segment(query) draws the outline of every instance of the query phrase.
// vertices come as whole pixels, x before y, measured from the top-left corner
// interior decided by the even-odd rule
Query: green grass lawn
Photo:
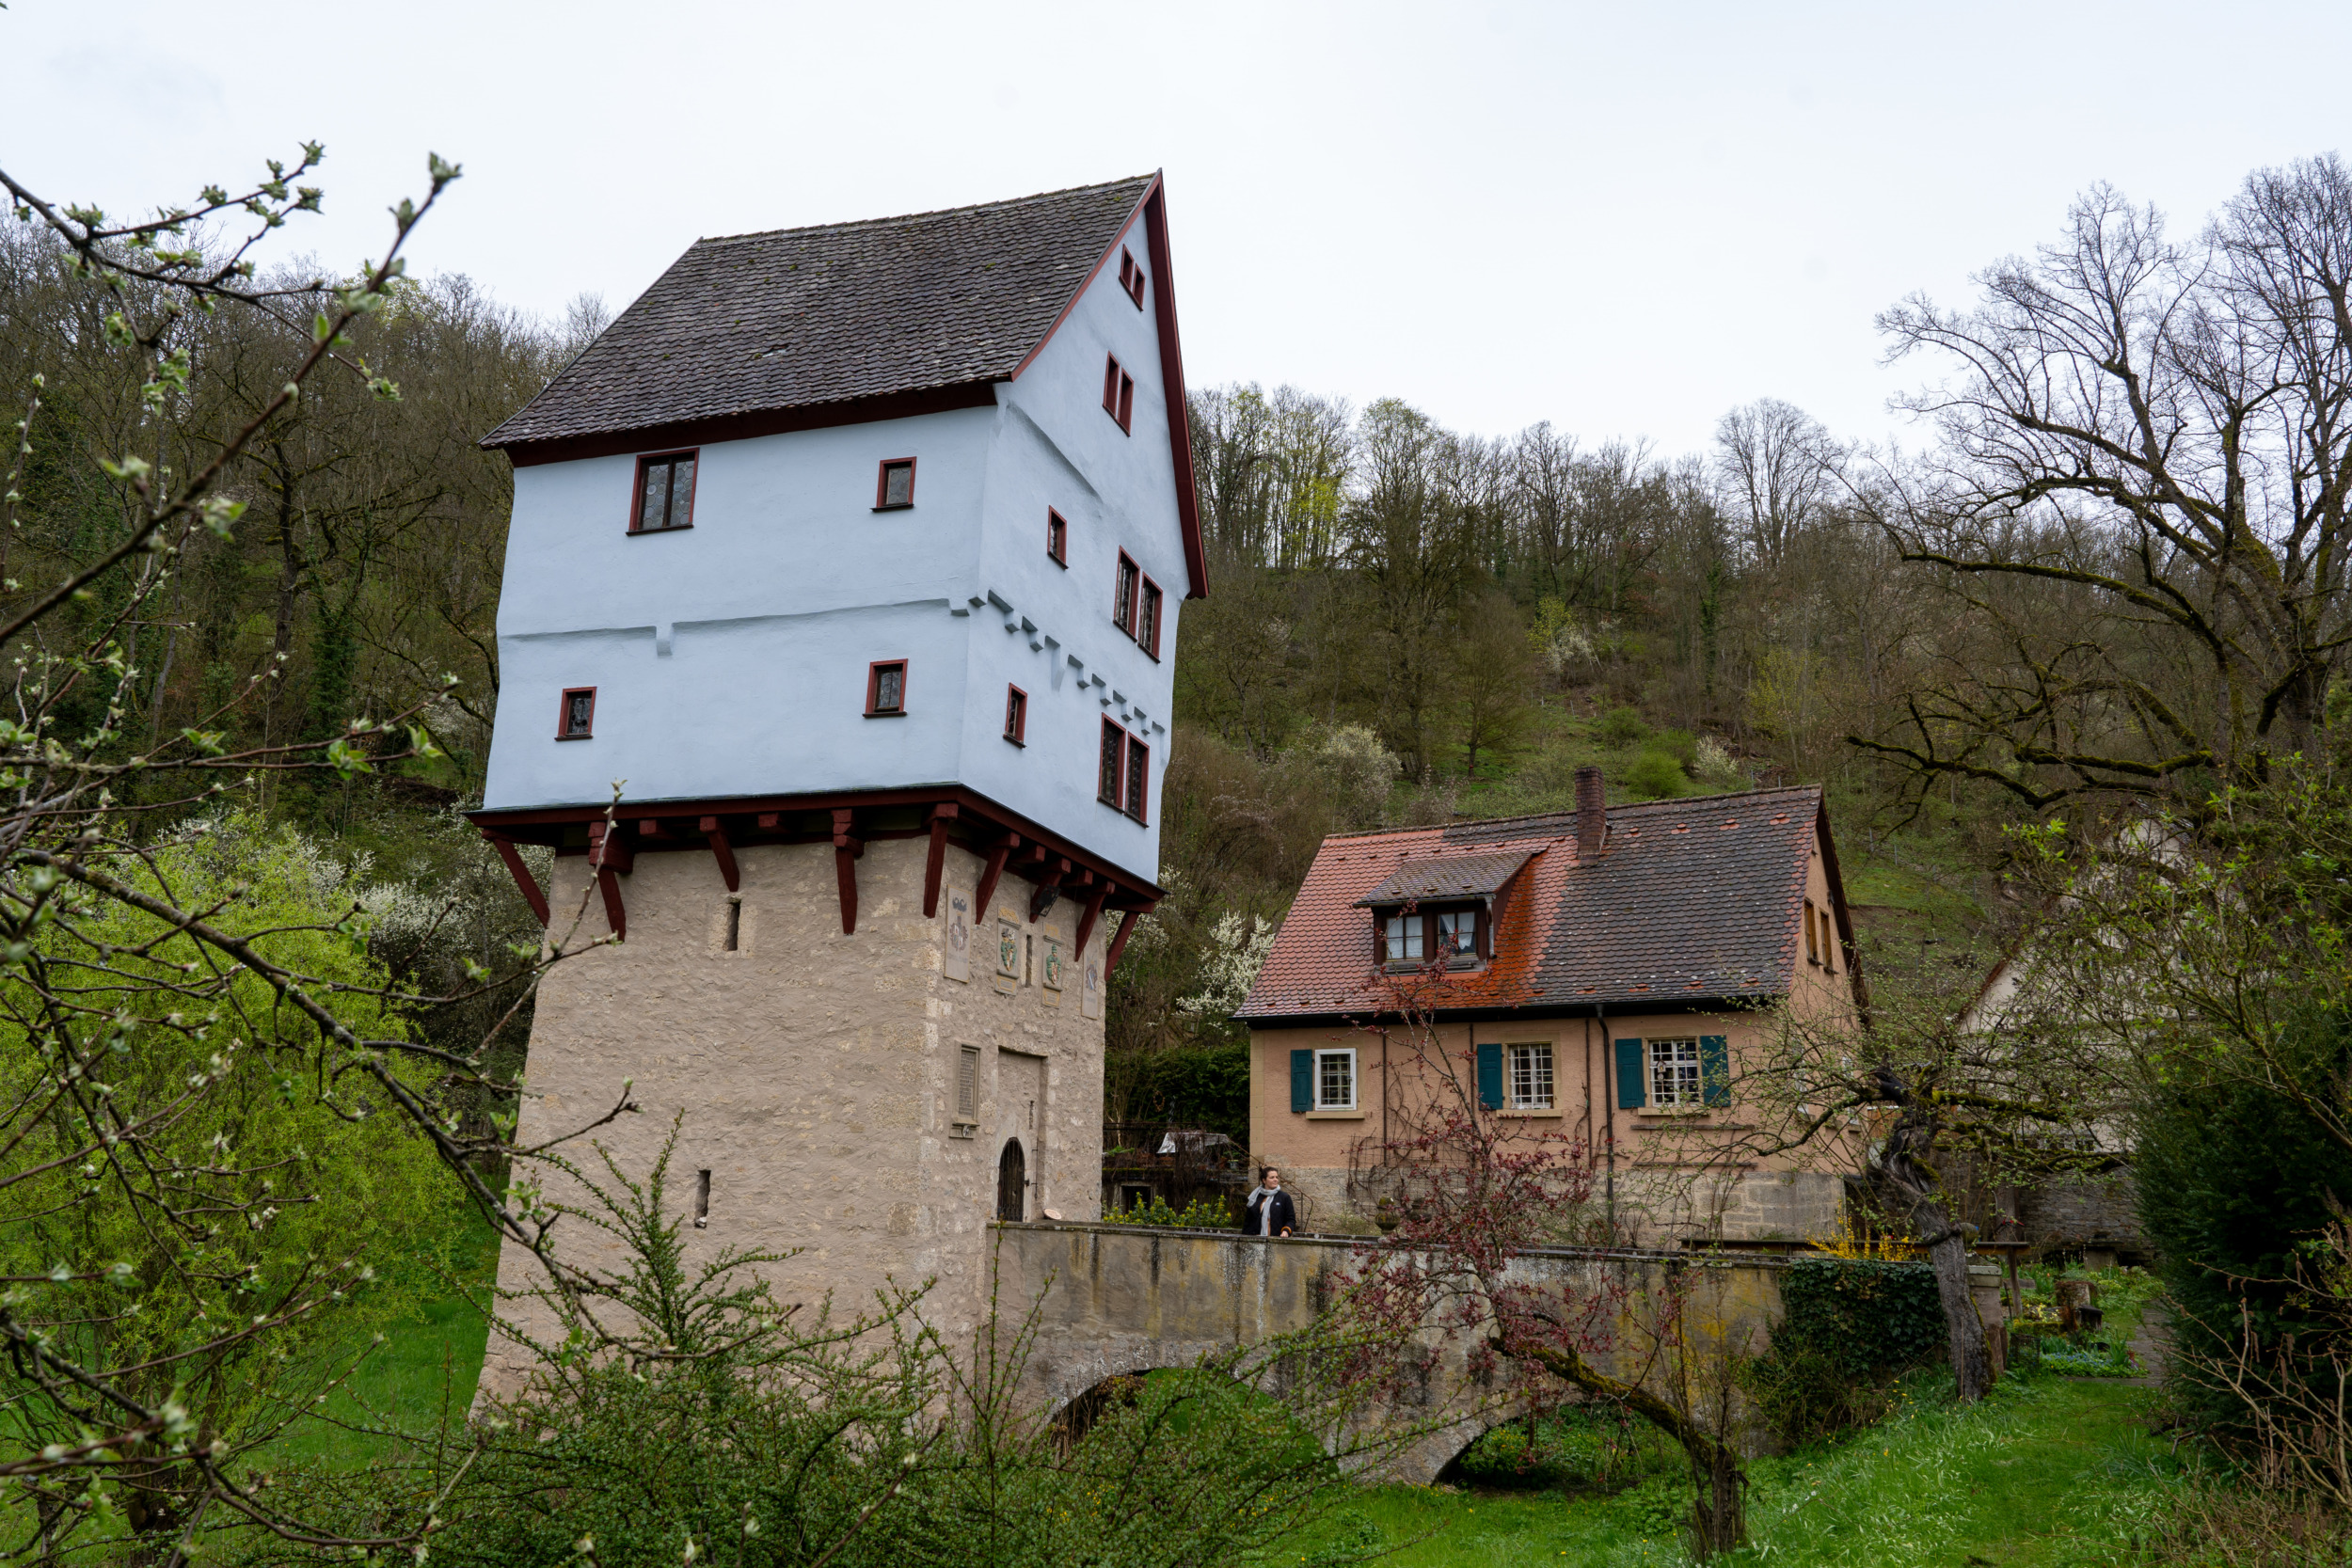
[[[1756,1463],[1750,1497],[1751,1548],[1729,1560],[1788,1565],[2090,1565],[2136,1561],[2135,1544],[2179,1470],[2164,1444],[2137,1420],[2150,1393],[2120,1383],[2009,1378],[1979,1410],[1963,1410],[1916,1394],[1894,1418],[1835,1449]],[[1368,1488],[1344,1503],[1318,1541],[1293,1549],[1309,1565],[1328,1544],[1382,1543],[1399,1548],[1382,1560],[1405,1568],[1499,1568],[1565,1563],[1624,1568],[1687,1561],[1671,1520],[1688,1504],[1680,1484],[1656,1479],[1611,1497],[1398,1487]]]
[[[446,1415],[453,1425],[462,1424],[472,1399],[486,1348],[488,1322],[469,1295],[485,1302],[496,1271],[497,1243],[488,1227],[476,1222],[453,1251],[464,1291],[429,1299],[413,1316],[386,1329],[386,1342],[366,1354],[345,1386],[332,1393],[320,1418],[299,1422],[273,1445],[272,1453],[282,1459],[314,1459],[335,1464],[361,1464],[389,1455],[394,1440],[352,1429],[394,1426],[413,1431],[433,1427]]]

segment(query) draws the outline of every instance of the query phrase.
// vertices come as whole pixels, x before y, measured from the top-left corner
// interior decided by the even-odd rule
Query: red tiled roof
[[[1829,832],[1818,786],[1612,806],[1605,852],[1594,864],[1579,863],[1574,812],[1348,835],[1325,840],[1237,1020],[1258,1022],[1393,1011],[1396,983],[1374,963],[1373,916],[1357,902],[1413,862],[1525,852],[1530,858],[1496,896],[1492,958],[1482,970],[1448,973],[1429,994],[1438,1010],[1678,1004],[1784,994],[1795,972],[1807,870],[1817,833]]]

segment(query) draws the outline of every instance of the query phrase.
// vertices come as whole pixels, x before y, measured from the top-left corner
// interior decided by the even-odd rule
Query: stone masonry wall
[[[938,917],[921,913],[926,840],[871,842],[857,863],[860,911],[855,934],[841,932],[834,851],[825,844],[741,848],[738,950],[724,950],[730,897],[707,851],[641,852],[623,883],[629,939],[558,963],[539,991],[517,1141],[527,1147],[595,1121],[628,1090],[640,1110],[591,1133],[629,1177],[643,1179],[676,1122],[669,1191],[672,1211],[689,1215],[689,1269],[730,1246],[800,1253],[768,1271],[782,1299],[814,1310],[829,1292],[837,1316],[868,1308],[878,1288],[935,1281],[921,1311],[955,1343],[968,1336],[982,1310],[1000,1154],[1007,1137],[1022,1140],[1030,1184],[1025,1212],[1084,1222],[1098,1217],[1104,1023],[1082,981],[1098,971],[1113,919],[1105,914],[1089,948],[1047,971],[1054,943],[1068,956],[1081,910],[1068,900],[1028,923],[1031,884],[1009,873],[971,933],[968,980],[950,979],[950,919],[967,911],[982,862],[951,846]],[[555,862],[552,933],[576,947],[604,934],[605,921],[580,856]],[[586,1265],[615,1269],[624,1261],[612,1239],[575,1219],[557,1224],[557,1243]],[[528,1364],[522,1350],[494,1332],[481,1386],[485,1398],[513,1391]],[[979,1048],[977,1117],[958,1116],[957,1077],[961,1047]],[[509,1246],[500,1263],[501,1289],[517,1291],[540,1273],[529,1253]],[[707,1227],[691,1228],[697,1171],[711,1172]],[[552,1330],[552,1316],[510,1301],[505,1307],[534,1336]],[[1009,923],[1011,974],[997,974],[997,922]],[[585,1139],[566,1150],[584,1169],[601,1168]],[[560,1201],[582,1196],[559,1175],[545,1184]]]

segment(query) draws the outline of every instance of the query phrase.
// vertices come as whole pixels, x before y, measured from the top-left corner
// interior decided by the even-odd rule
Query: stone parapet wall
[[[1040,1331],[1021,1382],[1028,1400],[1057,1410],[1110,1378],[1190,1364],[1267,1338],[1307,1330],[1370,1255],[1361,1239],[1318,1236],[1267,1241],[1232,1234],[1119,1226],[1041,1224],[999,1227],[1000,1299],[1012,1311],[1037,1311]],[[1780,1259],[1757,1256],[1697,1259],[1679,1253],[1562,1247],[1525,1254],[1514,1261],[1511,1278],[1557,1291],[1564,1299],[1631,1304],[1653,1298],[1671,1270],[1689,1291],[1685,1320],[1693,1339],[1760,1352],[1781,1316]],[[1390,1462],[1392,1479],[1425,1484],[1483,1431],[1520,1415],[1522,1406],[1498,1398],[1475,1354],[1483,1341],[1474,1333],[1430,1330],[1423,1337],[1437,1359],[1406,1418],[1453,1418]],[[1628,1336],[1594,1352],[1603,1370],[1627,1377],[1641,1374],[1639,1347]]]

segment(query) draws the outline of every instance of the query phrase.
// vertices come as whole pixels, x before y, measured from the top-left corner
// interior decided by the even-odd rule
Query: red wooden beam
[[[1029,922],[1034,924],[1057,901],[1061,880],[1071,871],[1071,863],[1066,859],[1057,859],[1051,862],[1038,879],[1029,907]]]
[[[632,869],[633,857],[625,837],[617,831],[608,831],[606,823],[590,823],[591,850],[589,860],[598,886],[610,927],[616,939],[626,942],[626,911],[616,874]]]
[[[843,934],[853,934],[856,926],[858,898],[854,862],[863,853],[864,842],[852,835],[853,811],[844,808],[833,811],[834,850]]]
[[[1088,942],[1099,919],[1105,899],[1116,891],[1116,884],[1105,880],[1093,888],[1089,895],[1077,928],[1074,948],[1078,960],[1082,963]],[[1091,872],[1085,876],[1091,880]]]
[[[1000,842],[991,847],[982,877],[976,892],[973,917],[976,924],[989,918],[990,902],[1000,879],[1008,857],[1021,843],[1019,833],[1007,832]]]
[[[927,919],[936,917],[943,875],[949,823],[959,816],[959,807],[952,803],[942,803],[932,807],[929,828],[930,841],[924,892],[924,913]]]
[[[1151,913],[1157,905],[1155,901],[1137,910],[1129,911],[1113,939],[1105,957],[1104,967],[1104,979],[1106,984],[1141,916]]]
[[[710,847],[728,891],[732,893],[739,890],[739,870],[731,846],[720,818],[716,816],[704,816],[699,819],[699,827]]]
[[[543,928],[549,922],[549,906],[545,893],[521,859],[513,841],[502,836],[485,833],[485,837],[499,854]]]

